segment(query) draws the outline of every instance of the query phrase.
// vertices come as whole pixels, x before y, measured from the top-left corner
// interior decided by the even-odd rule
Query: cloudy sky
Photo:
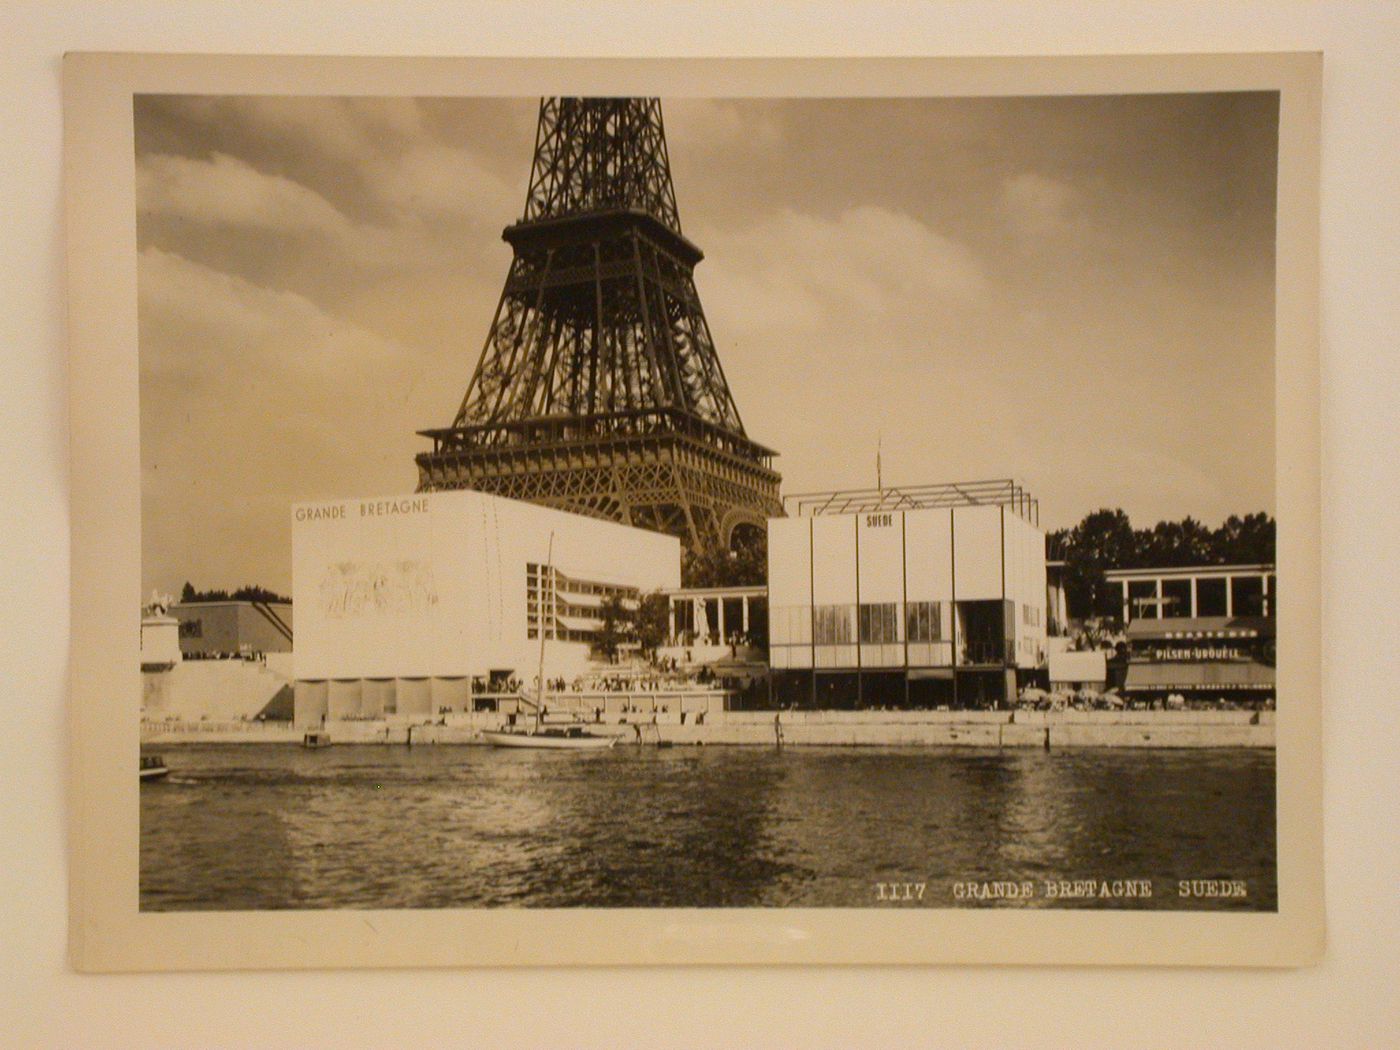
[[[662,104],[683,230],[707,255],[695,270],[698,289],[749,436],[779,451],[785,492],[873,485],[878,440],[887,484],[1017,476],[1040,498],[1042,526],[1069,525],[1099,506],[1123,507],[1139,525],[1190,514],[1213,526],[1229,514],[1274,509],[1272,389],[1276,95],[1209,95],[987,100],[668,100]],[[511,256],[499,233],[523,211],[538,101],[143,97],[136,104],[144,588],[265,586],[290,591],[290,502],[412,491],[419,429],[449,425],[478,359]]]

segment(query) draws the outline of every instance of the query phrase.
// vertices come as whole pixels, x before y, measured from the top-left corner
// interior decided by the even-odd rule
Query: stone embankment
[[[1045,748],[1115,747],[1152,748],[1273,748],[1275,744],[1275,713],[1240,711],[854,711],[710,712],[697,719],[695,715],[660,714],[631,721],[612,719],[593,724],[598,731],[617,733],[622,744],[721,745],[784,746],[1036,747]],[[323,727],[335,744],[480,744],[479,731],[501,727],[506,718],[496,713],[454,714],[429,724],[393,718],[329,722]],[[281,722],[143,722],[142,739],[144,743],[300,743],[305,730]]]
[[[229,659],[209,660],[188,660],[166,669],[143,672],[142,714],[149,721],[169,719],[190,723],[205,721],[227,723],[253,719],[276,699],[279,693],[292,687],[291,653],[273,653],[260,660]]]

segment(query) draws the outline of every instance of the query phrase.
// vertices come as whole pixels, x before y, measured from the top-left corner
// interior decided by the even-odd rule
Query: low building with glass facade
[[[1252,707],[1271,706],[1276,698],[1276,638],[1274,618],[1258,616],[1215,616],[1190,618],[1138,619],[1127,625],[1129,655],[1124,691],[1129,698],[1154,705],[1219,705]]]
[[[1215,565],[1107,570],[1104,575],[1109,585],[1120,588],[1122,607],[1121,620],[1125,624],[1142,619],[1176,619],[1202,617],[1269,616],[1277,598],[1277,578],[1273,564]]]
[[[1121,587],[1129,657],[1123,691],[1134,701],[1151,704],[1221,704],[1252,707],[1271,705],[1276,697],[1275,665],[1277,580],[1273,564],[1260,564],[1109,570],[1105,578]]]
[[[990,707],[1015,698],[1019,681],[1044,662],[1046,630],[1045,537],[1038,524],[1038,505],[1020,485],[1010,480],[813,494],[789,497],[789,517],[768,521],[769,658],[774,702],[782,706],[846,709],[862,707]]]

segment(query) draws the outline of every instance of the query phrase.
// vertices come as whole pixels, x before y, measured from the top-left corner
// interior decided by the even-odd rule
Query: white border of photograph
[[[1321,55],[1289,54],[990,59],[718,60],[570,60],[362,59],[72,54],[64,62],[72,474],[72,566],[70,943],[74,965],[92,971],[397,966],[743,963],[915,963],[1301,965],[1318,959],[1323,941],[1320,660],[1318,354],[1318,188]],[[140,675],[133,647],[140,587],[140,478],[132,96],[137,93],[408,96],[596,94],[682,96],[984,96],[1280,90],[1277,242],[1276,471],[1279,570],[1287,579],[1279,611],[1277,744],[1278,912],[1242,914],[1021,910],[632,909],[141,913],[138,908],[138,784],[131,767],[138,750]]]

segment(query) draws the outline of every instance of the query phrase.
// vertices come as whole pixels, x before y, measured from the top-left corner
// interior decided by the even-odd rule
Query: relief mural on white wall
[[[347,619],[378,615],[393,616],[424,614],[439,601],[431,565],[418,560],[403,560],[392,562],[366,562],[346,561],[334,563],[327,567],[318,587],[322,609],[328,618]]]

